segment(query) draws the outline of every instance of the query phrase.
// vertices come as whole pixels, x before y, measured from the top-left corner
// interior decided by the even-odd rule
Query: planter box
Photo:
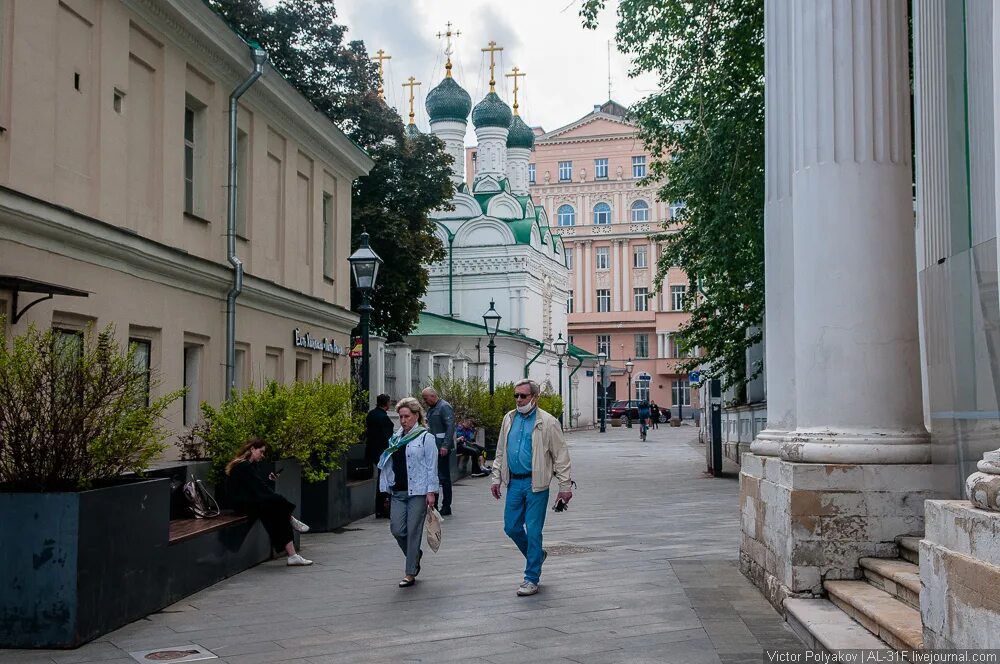
[[[373,514],[376,488],[375,480],[371,479],[347,482],[347,468],[343,467],[331,473],[327,479],[319,482],[301,481],[302,509],[302,520],[310,526],[311,531],[326,532],[342,527],[354,521]]]
[[[170,500],[168,479],[134,480],[78,493],[0,493],[0,521],[3,525],[0,547],[0,648],[75,647],[163,607],[159,561],[168,539]]]

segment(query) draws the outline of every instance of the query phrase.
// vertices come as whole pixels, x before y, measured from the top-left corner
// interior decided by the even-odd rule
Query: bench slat
[[[200,519],[194,518],[174,520],[170,521],[168,544],[172,545],[190,539],[199,535],[215,531],[231,525],[239,524],[248,520],[248,516],[229,512],[223,512],[219,516],[208,519]]]

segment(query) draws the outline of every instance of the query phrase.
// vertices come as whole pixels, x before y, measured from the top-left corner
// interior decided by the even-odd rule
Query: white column
[[[650,239],[648,260],[649,280],[648,287],[650,292],[652,292],[654,282],[657,271],[658,249],[658,243]],[[649,298],[649,305],[652,311],[657,312],[661,310],[659,305],[660,299],[659,295]]]
[[[792,108],[793,147],[792,212],[795,231],[792,241],[794,282],[795,433],[781,446],[782,460],[825,463],[927,463],[930,459],[929,438],[922,422],[916,296],[916,283],[911,179],[906,0],[848,0],[836,3],[792,2],[793,37],[791,58],[795,98]],[[771,378],[787,381],[772,365]],[[778,330],[768,325],[769,339]]]
[[[661,358],[665,357],[665,344],[664,333],[660,332],[657,332],[657,358]]]
[[[583,313],[589,313],[594,310],[592,284],[594,269],[593,248],[593,244],[591,240],[587,240],[581,243],[584,251],[585,259],[583,266],[583,278],[584,282],[583,291]]]
[[[430,126],[431,132],[443,140],[445,144],[445,151],[454,158],[454,162],[451,167],[451,179],[456,187],[464,181],[465,156],[464,140],[468,123],[451,120],[433,122]],[[470,174],[471,181],[475,174]]]
[[[519,289],[511,289],[509,292],[509,311],[510,319],[509,323],[505,328],[509,330],[517,330],[521,325],[520,319],[518,318],[519,308]]]
[[[506,176],[506,161],[507,151],[506,144],[508,129],[503,127],[481,127],[476,130],[478,149],[477,164],[478,172],[475,179],[477,180],[490,175],[498,180]]]
[[[506,172],[511,188],[513,194],[519,196],[525,196],[529,194],[528,173],[528,164],[530,160],[530,150],[523,148],[507,148]]]
[[[611,311],[621,311],[620,294],[621,283],[619,253],[616,249],[616,241],[611,241],[609,248],[609,257],[612,282],[611,294],[612,296]]]
[[[575,242],[571,245],[574,247],[574,263],[573,268],[575,279],[574,308],[575,312],[585,312],[584,307],[585,297],[583,276],[585,268],[585,242]]]
[[[622,311],[631,311],[633,308],[632,295],[631,254],[631,249],[628,239],[621,242],[622,269],[623,275],[622,300],[623,304]]]
[[[783,443],[795,428],[795,367],[793,311],[794,283],[792,252],[793,233],[792,218],[792,72],[792,9],[782,0],[766,0],[765,9],[765,299],[765,361],[767,365],[767,424],[750,446],[751,453],[767,456],[778,456]]]

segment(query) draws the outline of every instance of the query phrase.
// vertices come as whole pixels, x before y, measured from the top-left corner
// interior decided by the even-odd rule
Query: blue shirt
[[[520,474],[527,474],[532,472],[532,438],[537,412],[537,407],[526,416],[519,413],[514,414],[507,440],[507,461],[510,472]]]

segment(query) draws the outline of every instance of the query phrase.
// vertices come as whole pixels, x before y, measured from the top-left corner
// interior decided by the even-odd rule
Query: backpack
[[[193,514],[195,518],[212,518],[216,517],[221,513],[218,504],[214,498],[199,479],[194,479],[185,483],[182,488],[183,497],[187,500],[188,507]]]

